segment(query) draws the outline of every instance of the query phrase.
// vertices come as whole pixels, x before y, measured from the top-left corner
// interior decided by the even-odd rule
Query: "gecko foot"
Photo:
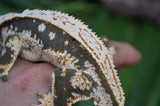
[[[100,36],[100,38],[103,42],[106,47],[110,46],[109,45],[109,39],[105,36]]]
[[[8,79],[8,75],[4,74],[2,76],[2,73],[4,73],[4,69],[2,68],[0,68],[0,78],[2,81],[6,81]]]
[[[8,80],[8,75],[2,75],[1,78],[2,81],[4,81]]]
[[[54,106],[53,102],[53,98],[51,93],[48,93],[48,96],[47,94],[37,93],[38,99],[38,100],[41,104],[37,105],[33,105],[33,104],[29,106]]]

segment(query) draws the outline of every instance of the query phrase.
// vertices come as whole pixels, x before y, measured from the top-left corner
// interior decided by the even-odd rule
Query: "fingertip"
[[[130,44],[127,46],[129,46],[128,48],[129,50],[127,54],[126,52],[126,56],[128,57],[126,57],[128,65],[129,64],[130,65],[134,65],[138,64],[141,60],[142,56],[140,52],[132,46]]]
[[[126,67],[133,66],[137,64],[141,61],[142,56],[140,52],[131,45],[129,43],[121,42],[117,42],[111,41],[110,44],[110,46],[117,46],[118,48],[117,52],[114,56],[114,62],[116,66],[116,69],[120,69],[120,70]]]
[[[122,59],[124,63],[122,64],[127,64],[125,65],[130,66],[135,65],[140,62],[141,58],[142,57],[140,52],[138,50],[128,43],[123,43],[121,46],[120,51],[122,56],[122,52],[123,54],[122,58],[123,57]]]

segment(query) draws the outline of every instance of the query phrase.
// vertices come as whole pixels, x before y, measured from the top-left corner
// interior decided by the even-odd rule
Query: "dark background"
[[[94,33],[95,31],[97,35],[106,35],[109,39],[117,41],[122,41],[127,42],[131,44],[142,53],[142,60],[137,66],[127,68],[120,72],[119,73],[120,79],[125,93],[126,101],[125,106],[160,106],[160,46],[159,48],[160,42],[160,27],[153,21],[143,18],[138,19],[138,18],[127,17],[119,14],[115,14],[106,7],[103,6],[98,0],[94,1],[90,0],[0,0],[0,15],[2,15],[11,12],[21,12],[25,9],[43,9],[56,10],[64,12],[74,16],[89,25],[89,28],[93,29]],[[92,106],[93,104],[91,100],[84,102],[79,102],[73,106],[85,106],[87,105]]]

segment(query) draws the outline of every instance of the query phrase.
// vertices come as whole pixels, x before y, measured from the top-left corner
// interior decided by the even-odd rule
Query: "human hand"
[[[54,66],[48,63],[32,63],[21,59],[17,59],[13,67],[10,71],[9,73],[9,77],[8,81],[1,81],[0,79],[0,105],[3,106],[27,106],[31,104],[38,104],[37,98],[36,94],[39,92],[44,93],[49,93],[47,92],[51,91],[51,75],[55,68]],[[141,60],[141,56],[139,52],[130,45],[126,43],[120,42],[115,42],[111,41],[109,45],[111,46],[115,46],[119,48],[116,55],[114,57],[114,61],[117,69],[122,69],[126,67],[131,66],[136,64]]]

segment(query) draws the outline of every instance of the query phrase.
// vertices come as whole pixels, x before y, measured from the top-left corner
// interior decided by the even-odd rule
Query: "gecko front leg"
[[[112,58],[113,58],[113,57],[117,52],[118,47],[116,46],[111,46],[109,47],[109,42],[110,42],[108,38],[106,36],[102,36],[99,38],[103,41],[104,45],[110,49],[111,54]]]
[[[20,36],[17,34],[11,35],[13,34],[7,34],[2,32],[2,38],[0,40],[0,45],[1,49],[0,54],[0,78],[4,81],[8,79],[8,73],[11,68],[13,65],[15,61],[17,56],[18,56],[22,43]]]

